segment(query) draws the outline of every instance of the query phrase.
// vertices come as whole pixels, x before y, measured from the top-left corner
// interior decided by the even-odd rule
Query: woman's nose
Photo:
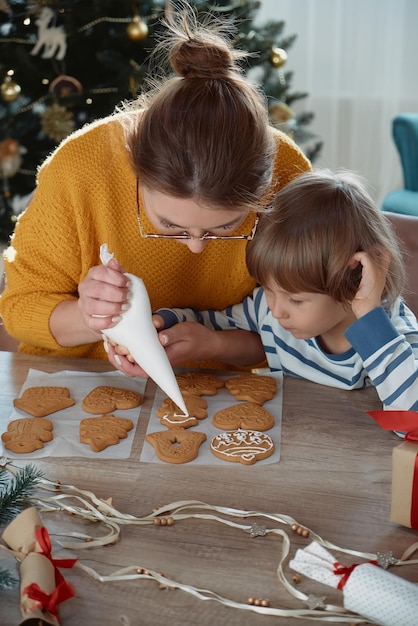
[[[191,252],[195,253],[199,253],[203,251],[209,242],[207,240],[195,239],[186,239],[188,240],[184,240],[185,245],[187,245],[187,246]]]

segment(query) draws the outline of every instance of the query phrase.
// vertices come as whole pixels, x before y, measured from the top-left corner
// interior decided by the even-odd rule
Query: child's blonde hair
[[[262,215],[256,236],[247,246],[247,263],[250,274],[262,285],[271,280],[290,293],[306,292],[327,294],[337,302],[349,304],[358,289],[361,278],[361,267],[350,269],[349,260],[356,251],[366,251],[373,262],[379,264],[386,254],[390,259],[389,269],[382,299],[387,301],[389,306],[402,291],[405,283],[405,272],[396,238],[387,219],[376,206],[361,179],[352,173],[345,171],[333,172],[319,169],[299,175],[275,195],[270,211]]]
[[[134,169],[141,185],[175,197],[195,199],[211,207],[256,210],[262,196],[266,193],[271,182],[275,142],[268,118],[266,103],[258,88],[243,77],[237,62],[246,53],[233,50],[227,32],[231,27],[209,17],[203,25],[198,24],[193,9],[189,6],[166,21],[168,32],[163,44],[168,50],[170,64],[176,76],[161,81],[150,91],[142,95],[136,102],[143,110],[139,123],[129,131],[128,142]]]

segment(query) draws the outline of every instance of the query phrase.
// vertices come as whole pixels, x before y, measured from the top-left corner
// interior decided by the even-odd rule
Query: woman
[[[232,50],[227,37],[209,23],[199,27],[190,11],[167,23],[169,60],[175,75],[109,117],[85,127],[69,136],[39,169],[36,191],[28,208],[19,219],[10,245],[4,254],[7,285],[0,301],[0,310],[7,332],[19,340],[22,352],[63,356],[105,358],[101,331],[118,321],[121,312],[129,305],[129,287],[121,268],[144,279],[153,309],[165,305],[219,309],[243,299],[256,286],[245,265],[245,245],[255,232],[257,216],[272,194],[311,165],[293,141],[269,125],[264,101],[258,90],[243,78],[237,65],[244,53]],[[105,268],[99,261],[100,244],[106,243],[122,266],[113,261]],[[258,336],[242,331],[249,341],[258,341]]]

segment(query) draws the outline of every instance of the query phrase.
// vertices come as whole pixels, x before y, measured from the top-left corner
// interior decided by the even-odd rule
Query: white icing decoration
[[[132,298],[130,308],[121,315],[122,319],[112,328],[105,329],[103,333],[117,344],[125,346],[138,364],[184,413],[185,417],[189,415],[171,365],[165,351],[158,338],[158,334],[152,322],[152,312],[146,287],[141,279],[129,273],[125,273],[131,282]],[[100,257],[105,266],[114,255],[108,252],[107,244],[103,244],[100,249]]]
[[[238,457],[248,462],[254,462],[260,454],[264,454],[271,450],[274,446],[273,442],[269,436],[261,432],[255,431],[250,431],[238,429],[237,431],[222,433],[213,438],[210,447],[218,453],[220,453],[226,457],[234,458]]]

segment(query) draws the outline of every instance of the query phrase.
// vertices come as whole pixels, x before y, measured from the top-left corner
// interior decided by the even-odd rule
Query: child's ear
[[[350,287],[353,292],[353,297],[360,284],[362,276],[362,266],[359,260],[355,258],[354,254],[350,259],[348,265],[349,272],[348,273],[348,280]]]
[[[355,257],[355,255],[354,255],[349,259],[348,268],[351,270],[355,270],[360,264],[360,263]]]

